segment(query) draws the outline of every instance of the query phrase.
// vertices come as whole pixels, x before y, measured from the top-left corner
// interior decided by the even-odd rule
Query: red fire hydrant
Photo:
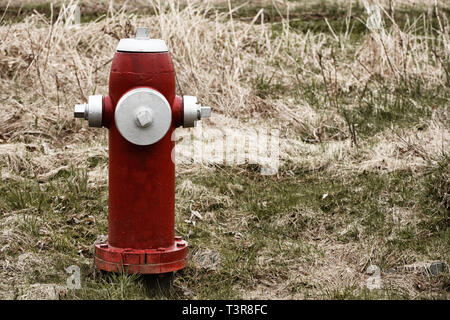
[[[211,108],[198,105],[194,96],[175,96],[175,74],[171,58],[164,40],[149,39],[147,28],[137,28],[136,38],[120,40],[111,65],[108,96],[95,95],[89,97],[88,103],[75,106],[74,117],[87,119],[91,127],[105,127],[109,129],[109,190],[108,243],[95,245],[95,263],[97,268],[107,271],[146,274],[155,274],[171,272],[184,268],[187,261],[187,242],[175,234],[174,228],[175,220],[175,166],[172,153],[174,146],[172,134],[178,126],[193,127],[202,117],[210,117]]]

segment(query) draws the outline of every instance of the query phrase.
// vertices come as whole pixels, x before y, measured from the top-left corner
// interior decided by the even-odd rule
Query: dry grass
[[[20,5],[3,0],[0,5],[5,13],[3,19],[14,17],[21,7],[29,12],[18,20],[0,24],[0,165],[3,190],[14,183],[40,182],[43,188],[59,179],[74,167],[87,169],[87,188],[100,189],[106,186],[107,135],[105,130],[92,129],[73,119],[72,107],[94,93],[107,94],[110,62],[119,39],[132,36],[137,25],[149,26],[152,37],[165,39],[171,51],[182,93],[196,95],[202,103],[213,107],[214,117],[202,125],[213,141],[215,132],[229,130],[244,138],[250,129],[273,128],[280,130],[280,158],[283,165],[278,177],[286,176],[300,168],[306,172],[321,172],[316,179],[339,179],[366,172],[378,175],[409,171],[419,176],[438,165],[450,148],[449,115],[449,81],[450,47],[448,5],[426,1],[384,1],[380,7],[383,23],[377,28],[365,28],[367,16],[364,8],[377,2],[338,1],[319,17],[314,19],[314,6],[284,1],[235,2],[219,1],[114,1],[83,1],[80,12],[90,19],[79,25],[68,25],[70,14],[61,4],[72,5],[78,1],[21,1]],[[373,262],[394,265],[436,259],[432,254],[415,249],[397,254],[381,249],[387,240],[378,234],[363,233],[363,216],[330,232],[326,227],[337,219],[325,217],[320,207],[300,206],[298,219],[318,220],[313,229],[304,230],[302,239],[267,240],[248,279],[230,287],[238,297],[258,298],[353,297],[384,298],[399,295],[411,298],[448,297],[448,278],[436,283],[424,276],[390,275],[385,281],[386,293],[378,295],[365,291],[366,267]],[[258,237],[251,225],[257,215],[235,199],[235,194],[245,194],[238,182],[211,190],[197,181],[203,177],[229,177],[243,173],[226,163],[223,167],[179,164],[177,171],[177,208],[180,213],[180,231],[187,232],[199,228],[183,221],[196,218],[190,215],[191,199],[203,200],[205,205],[198,209],[205,219],[197,223],[208,228],[210,235],[192,239],[194,249],[210,244],[215,252],[227,251],[227,245],[249,248]],[[27,298],[19,291],[28,286],[29,279],[20,268],[20,257],[41,240],[42,233],[30,237],[30,228],[17,231],[16,217],[34,213],[35,202],[31,201],[31,213],[0,206],[2,226],[0,282],[1,296],[7,298]],[[53,248],[49,269],[43,270],[37,263],[34,267],[48,283],[52,274],[64,275],[59,266],[83,258],[59,253]],[[408,208],[381,204],[383,208],[408,227],[423,218],[416,204]],[[206,293],[190,293],[201,278],[203,266],[193,263],[188,274],[193,280],[178,280],[177,285],[193,297],[208,297]],[[274,218],[265,222],[274,229],[295,225],[286,212],[274,212]],[[357,240],[342,242],[336,239],[353,232],[361,234]],[[395,15],[408,10],[421,13],[399,21]],[[59,217],[47,228],[62,228],[67,219]],[[320,31],[304,30],[302,23],[317,23]],[[231,278],[235,277],[232,263],[224,273]],[[49,253],[39,253],[28,261],[39,261]],[[91,213],[100,221],[105,221],[104,212]],[[333,14],[344,15],[339,28]],[[225,243],[221,248],[208,237],[217,238]],[[180,142],[179,153],[189,147]],[[437,258],[448,262],[448,253]],[[233,230],[232,240],[226,237],[228,230]],[[92,233],[106,230],[103,224]],[[419,290],[413,283],[426,283]],[[68,238],[68,247],[78,246]],[[44,227],[47,222],[40,220],[37,225]]]

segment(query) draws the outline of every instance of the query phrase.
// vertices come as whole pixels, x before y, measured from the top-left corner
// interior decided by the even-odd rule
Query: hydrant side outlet
[[[117,272],[124,271],[131,273],[163,273],[175,271],[186,267],[188,243],[175,235],[175,165],[172,159],[174,143],[171,138],[175,127],[186,126],[186,110],[189,126],[210,113],[196,103],[186,107],[182,98],[175,95],[175,75],[171,58],[164,41],[147,38],[148,32],[139,27],[137,37],[133,39],[124,39],[120,41],[112,63],[109,84],[109,95],[100,99],[96,96],[90,97],[88,105],[75,105],[75,117],[86,118],[91,126],[106,126],[109,130],[109,181],[108,242],[95,245],[95,265],[101,270]],[[198,114],[197,119],[192,119],[193,108]]]

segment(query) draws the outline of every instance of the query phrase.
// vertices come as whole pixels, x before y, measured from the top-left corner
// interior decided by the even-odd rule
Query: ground
[[[150,1],[14,1],[0,0],[0,299],[361,299],[448,299],[450,282],[449,266],[449,191],[450,7],[447,1],[287,1]],[[95,129],[73,116],[73,104],[85,102],[90,94],[107,94],[110,63],[119,39],[134,36],[136,26],[149,26],[152,37],[165,39],[172,53],[178,81],[177,94],[197,95],[202,104],[212,106],[213,116],[197,129],[179,129],[184,138],[177,146],[176,193],[176,233],[190,241],[189,263],[185,269],[175,274],[170,287],[149,289],[148,279],[134,275],[98,273],[93,266],[93,243],[105,240],[107,233],[107,180],[108,146],[106,129]],[[243,142],[257,130],[278,135],[278,166],[275,174],[261,174],[265,167],[260,163],[220,161],[208,154],[199,161],[188,161],[192,146],[189,138],[200,130],[206,145],[218,146],[226,135]],[[81,289],[67,288],[68,267],[80,267]],[[81,7],[80,23],[72,23],[74,3]]]

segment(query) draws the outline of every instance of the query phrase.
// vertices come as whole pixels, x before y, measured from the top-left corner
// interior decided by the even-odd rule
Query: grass
[[[35,14],[39,14],[46,18],[56,22],[58,17],[58,13],[65,9],[64,8],[61,3],[44,3],[34,2],[24,4],[19,2],[18,4],[12,2],[9,6],[2,6],[0,9],[0,16],[3,16],[2,24],[6,24],[22,22],[26,19],[27,16]],[[80,6],[80,23],[87,23],[93,21],[100,20],[105,18],[104,12],[89,8],[86,10],[84,6]]]
[[[283,2],[262,1],[259,6],[233,0],[231,15],[227,2],[205,3],[168,2],[159,6],[116,4],[82,1],[82,25],[72,28],[56,15],[62,4],[56,3],[52,20],[49,3],[33,1],[0,10],[0,63],[2,92],[12,92],[0,96],[0,297],[12,299],[35,297],[71,299],[324,299],[448,299],[450,279],[448,272],[433,277],[423,273],[387,272],[395,267],[438,260],[449,264],[449,206],[448,109],[449,103],[448,6],[383,4],[383,29],[370,31],[366,26],[367,12],[362,1],[347,4],[339,1]],[[95,130],[73,119],[72,106],[93,93],[106,94],[110,61],[118,39],[132,35],[136,25],[149,25],[151,34],[166,40],[172,51],[177,76],[184,94],[198,95],[200,102],[213,106],[214,118],[203,123],[205,130],[229,128],[242,139],[250,128],[279,128],[281,168],[275,176],[260,175],[261,164],[177,164],[176,195],[176,233],[189,241],[189,265],[171,278],[101,273],[93,267],[93,243],[107,233],[107,130]],[[369,290],[366,285],[368,265],[377,265],[381,270],[382,289]],[[70,264],[81,268],[82,289],[65,289]],[[56,297],[43,293],[44,285],[56,288]]]
[[[123,274],[113,275],[99,274],[90,266],[84,269],[83,289],[68,292],[66,298],[99,299],[135,299],[144,297],[163,298],[233,299],[243,297],[240,288],[255,288],[262,279],[283,279],[289,282],[283,296],[307,294],[314,285],[307,280],[298,283],[289,279],[292,268],[311,269],[319,261],[326,260],[327,252],[322,247],[322,239],[339,244],[353,244],[367,249],[375,237],[380,247],[372,259],[384,270],[394,267],[411,252],[427,254],[434,260],[445,256],[449,238],[446,200],[441,196],[448,193],[448,186],[442,183],[448,170],[448,158],[437,168],[430,168],[429,174],[417,176],[414,172],[401,170],[388,173],[363,173],[334,177],[324,172],[306,172],[300,168],[284,168],[280,178],[261,176],[249,168],[220,170],[213,176],[206,172],[187,175],[177,181],[177,199],[185,199],[179,187],[189,180],[202,190],[208,190],[204,196],[212,200],[199,202],[193,209],[212,213],[208,220],[199,221],[193,226],[184,222],[191,214],[179,209],[177,219],[178,232],[184,235],[191,234],[189,241],[193,252],[202,248],[215,248],[222,259],[217,271],[197,266],[191,261],[185,271],[176,274],[173,287],[168,291],[146,292],[146,278]],[[86,188],[82,172],[71,171],[68,176],[57,177],[49,183],[59,187],[42,190],[38,185],[6,185],[10,192],[4,193],[0,203],[6,203],[8,211],[39,208],[39,202],[42,210],[33,210],[19,222],[19,230],[44,243],[44,249],[36,250],[34,243],[19,243],[5,254],[13,254],[20,249],[26,252],[47,252],[49,256],[61,261],[52,272],[31,274],[29,281],[34,282],[64,281],[66,264],[79,254],[92,259],[91,244],[98,234],[105,233],[107,226],[104,207],[105,189]],[[353,287],[322,292],[318,297],[333,298],[377,298],[371,292]],[[404,226],[393,219],[392,210],[396,208],[418,208],[415,219]],[[94,220],[69,205],[63,204],[79,202],[79,210],[88,210]],[[61,202],[61,196],[74,193],[74,198]],[[320,240],[310,233],[321,228]],[[41,228],[44,224],[48,235],[42,235]],[[177,206],[184,208],[189,206],[178,201]],[[261,265],[262,256],[270,261]],[[411,263],[415,260],[405,259],[403,263]],[[407,292],[400,291],[406,298],[410,297]]]

